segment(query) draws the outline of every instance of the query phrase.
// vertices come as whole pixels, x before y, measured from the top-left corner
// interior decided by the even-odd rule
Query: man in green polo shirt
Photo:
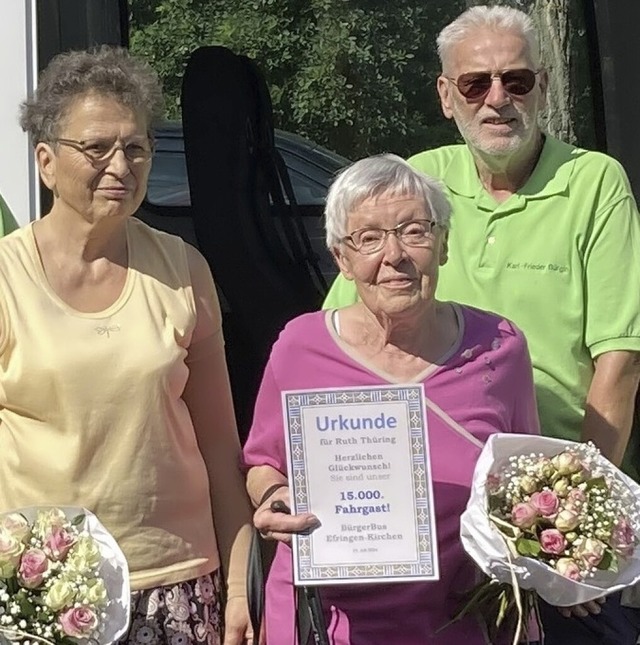
[[[18,228],[18,226],[9,209],[5,201],[3,199],[1,194],[0,197],[0,238]]]
[[[497,312],[513,320],[526,334],[532,359],[542,431],[547,435],[576,440],[592,440],[610,460],[622,467],[640,481],[640,432],[631,433],[635,397],[640,377],[640,218],[625,172],[615,160],[603,154],[581,150],[542,133],[537,120],[546,100],[547,74],[540,64],[536,32],[528,16],[512,8],[475,6],[465,12],[438,35],[438,49],[443,71],[436,84],[445,117],[454,119],[465,143],[420,153],[408,160],[414,167],[443,181],[453,207],[447,264],[440,269],[437,297]],[[640,633],[639,612],[620,607],[618,595],[604,604],[600,617],[582,614],[565,622],[553,608],[542,607],[547,645],[634,645]],[[325,308],[345,306],[356,301],[355,287],[340,275],[326,298]]]
[[[497,312],[513,320],[527,335],[534,369],[543,434],[575,440],[593,440],[613,462],[620,464],[629,440],[635,395],[640,377],[640,219],[625,173],[618,163],[606,155],[582,150],[542,134],[536,120],[544,106],[547,77],[539,62],[536,36],[529,18],[521,12],[503,7],[470,9],[442,31],[437,41],[443,70],[437,83],[444,116],[454,119],[467,145],[447,146],[418,154],[408,160],[413,166],[444,181],[453,209],[448,262],[440,271],[438,297]],[[349,305],[357,297],[353,285],[340,275],[323,305],[328,308]],[[624,461],[625,470],[640,480],[640,437],[634,436]]]

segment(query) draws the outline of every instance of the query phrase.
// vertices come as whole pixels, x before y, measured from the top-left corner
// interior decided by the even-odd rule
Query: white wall
[[[36,0],[0,0],[0,190],[19,224],[24,225],[39,214],[39,190],[32,150],[27,137],[21,130],[18,124],[19,105],[35,86],[37,75],[37,48],[35,19],[36,13]]]

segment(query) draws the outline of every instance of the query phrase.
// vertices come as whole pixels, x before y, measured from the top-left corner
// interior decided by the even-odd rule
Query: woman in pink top
[[[438,183],[414,170],[397,156],[384,155],[359,161],[340,175],[329,192],[326,210],[327,242],[343,275],[355,282],[361,302],[343,309],[304,315],[289,323],[274,346],[257,400],[253,425],[243,453],[248,470],[248,491],[257,508],[253,521],[264,536],[280,541],[267,583],[266,634],[268,645],[297,643],[290,533],[313,529],[322,519],[309,514],[290,516],[269,510],[273,501],[289,503],[281,397],[282,391],[291,389],[361,387],[400,383],[423,383],[426,397],[440,571],[440,581],[322,587],[320,594],[331,645],[485,645],[479,625],[469,618],[439,631],[451,618],[462,594],[473,586],[476,572],[459,541],[459,519],[468,499],[475,462],[488,435],[497,432],[538,433],[538,425],[530,362],[524,336],[512,323],[494,314],[435,299],[439,266],[446,262],[450,207]]]

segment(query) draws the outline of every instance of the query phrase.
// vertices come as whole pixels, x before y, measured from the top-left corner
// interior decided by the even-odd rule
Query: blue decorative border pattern
[[[377,578],[381,579],[399,577],[407,578],[434,576],[435,526],[433,532],[430,522],[431,514],[429,504],[429,463],[424,431],[426,424],[422,385],[410,386],[387,386],[362,389],[339,389],[335,390],[285,393],[285,406],[289,431],[288,439],[292,465],[292,493],[295,497],[295,508],[298,513],[308,512],[308,486],[306,468],[304,430],[301,409],[316,406],[395,402],[405,402],[408,412],[413,481],[417,511],[418,560],[412,563],[402,562],[368,565],[313,566],[312,541],[310,536],[298,536],[298,559],[300,579],[311,582],[330,579],[343,580],[366,578]]]

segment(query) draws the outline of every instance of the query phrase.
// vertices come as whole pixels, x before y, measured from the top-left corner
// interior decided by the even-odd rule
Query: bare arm
[[[309,513],[293,515],[271,511],[271,504],[275,501],[280,501],[291,507],[287,478],[275,468],[267,465],[251,467],[247,476],[247,489],[252,502],[257,509],[254,515],[254,523],[256,527],[265,538],[290,543],[292,534],[309,530],[319,526],[319,522],[315,516]],[[264,494],[273,486],[278,484],[286,484],[276,489],[263,501]]]
[[[196,305],[197,321],[187,359],[190,372],[183,397],[191,415],[199,447],[208,471],[214,525],[223,572],[226,576],[229,600],[237,599],[238,603],[229,603],[227,607],[225,644],[243,642],[245,628],[248,623],[246,612],[246,570],[251,531],[251,508],[245,489],[244,479],[239,467],[241,450],[234,413],[222,337],[220,307],[206,260],[196,251],[189,246],[189,262]]]
[[[276,484],[287,484],[287,477],[276,469],[268,465],[254,466],[248,471],[246,484],[248,493],[252,503],[257,508],[265,492],[270,487]]]
[[[620,465],[630,436],[636,394],[640,380],[640,353],[629,351],[610,351],[602,354],[595,359],[595,371],[587,397],[585,415],[582,432],[582,441],[593,441],[613,464]]]

